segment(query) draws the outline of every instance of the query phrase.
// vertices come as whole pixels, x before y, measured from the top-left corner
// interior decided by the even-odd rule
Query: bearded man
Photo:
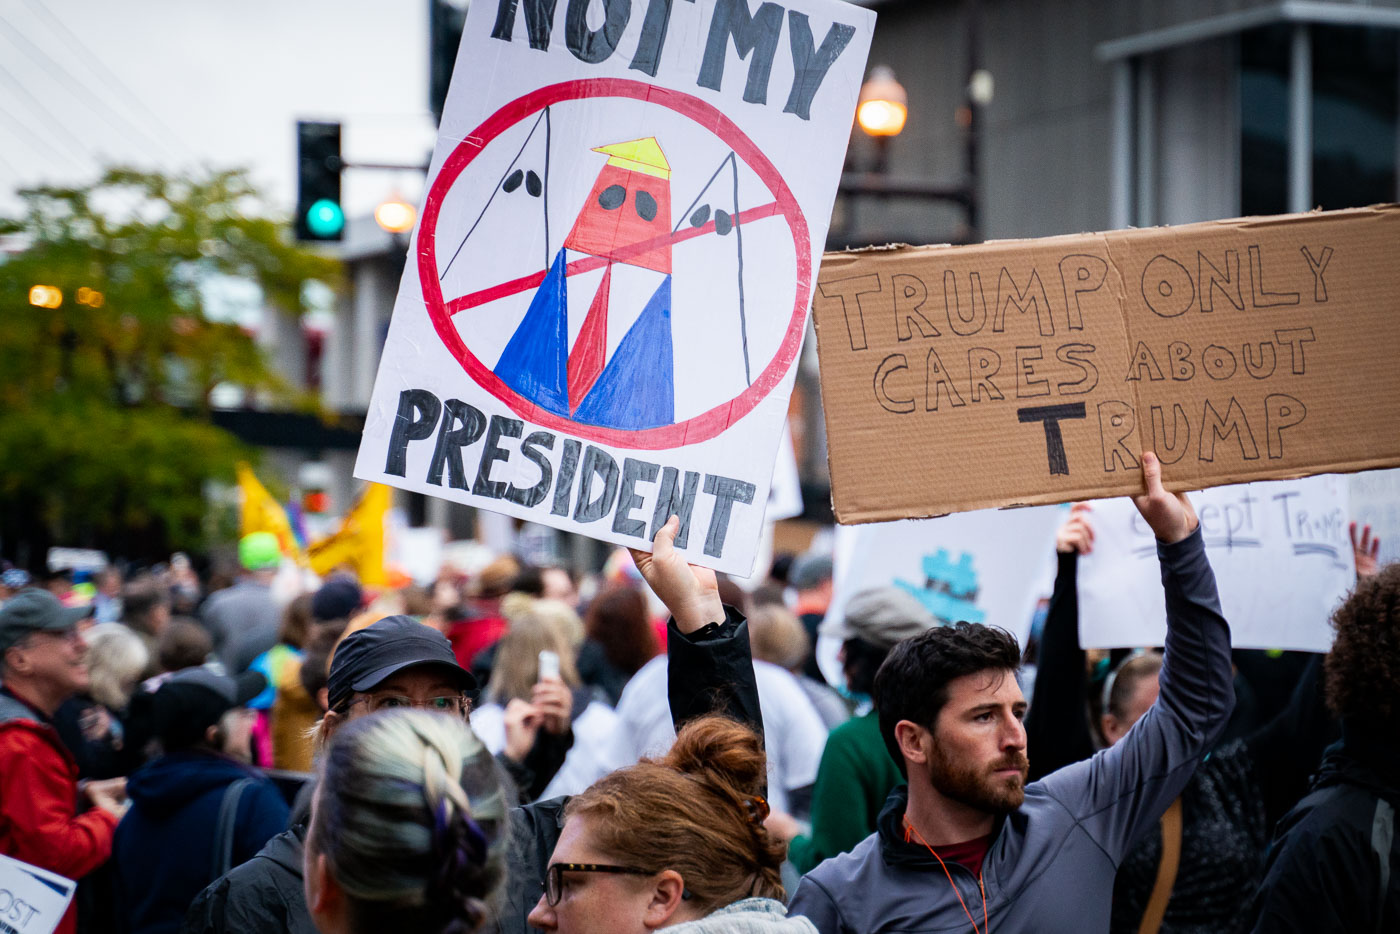
[[[1157,457],[1145,452],[1142,463],[1147,493],[1133,500],[1156,536],[1166,598],[1168,631],[1158,700],[1120,743],[1027,786],[1026,734],[1022,722],[1027,704],[1015,677],[1021,654],[1015,638],[1000,629],[965,623],[933,629],[903,641],[892,650],[876,676],[874,694],[883,739],[909,780],[890,794],[874,833],[849,853],[827,860],[802,879],[789,910],[810,919],[823,934],[926,931],[1074,932],[1108,931],[1114,873],[1135,839],[1159,821],[1225,727],[1233,704],[1229,635],[1194,511],[1186,497],[1163,490]]]

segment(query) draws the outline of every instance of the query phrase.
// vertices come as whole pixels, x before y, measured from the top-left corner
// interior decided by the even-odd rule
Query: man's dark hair
[[[1394,563],[1359,583],[1351,595],[1334,613],[1332,622],[1337,637],[1325,662],[1326,699],[1328,706],[1335,715],[1391,736],[1400,725],[1400,563]]]
[[[843,643],[844,660],[843,666],[848,691],[855,694],[873,694],[877,673],[892,649],[882,646],[877,646],[860,638],[850,638]]]
[[[895,738],[895,725],[903,719],[932,729],[948,697],[947,685],[956,678],[989,670],[1014,672],[1019,666],[1021,653],[1015,637],[1004,630],[975,623],[958,622],[947,626],[936,627],[900,642],[893,648],[875,676],[873,698],[883,739],[893,759],[903,772],[903,757]]]
[[[152,611],[163,605],[168,607],[171,603],[170,593],[153,576],[145,575],[130,581],[124,589],[122,600],[124,621],[133,628],[149,633],[148,618]]]
[[[202,665],[213,650],[212,639],[206,630],[192,618],[174,617],[157,639],[156,647],[157,661],[163,671],[171,672]]]

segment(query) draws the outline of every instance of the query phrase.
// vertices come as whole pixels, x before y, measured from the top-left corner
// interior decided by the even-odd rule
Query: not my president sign
[[[1164,463],[1164,482],[1176,490],[1396,465],[1400,456],[1400,207],[1382,207],[959,247],[904,247],[826,256],[814,303],[836,514],[841,522],[876,521],[990,507],[1123,495],[1141,490],[1140,452],[1153,449]]]
[[[644,549],[669,514],[682,518],[677,544],[693,562],[744,575],[750,571],[875,15],[835,0],[751,3],[745,0],[503,0],[471,4],[417,228],[390,327],[354,475],[488,509]]]

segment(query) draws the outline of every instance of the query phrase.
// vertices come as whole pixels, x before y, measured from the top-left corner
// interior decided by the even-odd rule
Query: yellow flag
[[[311,544],[308,553],[312,570],[321,577],[325,577],[343,564],[353,568],[361,583],[370,586],[383,586],[387,581],[384,559],[385,553],[385,518],[391,502],[391,491],[389,487],[379,484],[370,483],[354,505],[345,515],[338,530],[332,534]]]
[[[240,520],[240,537],[256,532],[270,532],[276,536],[282,554],[299,562],[305,561],[285,509],[263,486],[247,463],[241,462],[235,466],[241,499]]]

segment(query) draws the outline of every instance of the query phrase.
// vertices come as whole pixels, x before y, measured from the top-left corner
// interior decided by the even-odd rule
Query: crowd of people
[[[1353,533],[1359,583],[1332,619],[1337,641],[1328,656],[1233,651],[1196,517],[1187,497],[1166,493],[1150,453],[1137,509],[1156,535],[1169,628],[1165,646],[1105,654],[1078,645],[1077,560],[1094,549],[1093,508],[1078,503],[1057,535],[1058,577],[1031,647],[994,626],[934,619],[920,602],[895,587],[861,591],[831,616],[832,560],[816,553],[777,561],[768,581],[750,592],[685,561],[673,547],[676,519],[658,531],[653,551],[625,554],[590,579],[504,555],[480,567],[446,570],[431,587],[367,588],[343,570],[296,595],[274,581],[283,559],[274,536],[255,532],[239,541],[236,573],[199,575],[184,556],[128,575],[109,567],[87,582],[8,569],[0,578],[0,853],[80,882],[58,932],[522,932],[740,932],[1009,931],[1226,932],[1400,930],[1400,867],[1393,820],[1400,784],[1400,566],[1377,568],[1370,530]],[[818,635],[839,641],[841,676],[829,683],[813,652]]]

